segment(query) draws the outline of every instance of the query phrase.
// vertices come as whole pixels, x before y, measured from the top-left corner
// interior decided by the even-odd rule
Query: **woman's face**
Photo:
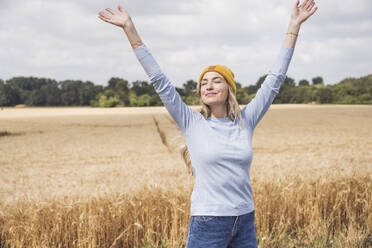
[[[210,72],[206,72],[203,77],[201,81],[201,98],[203,103],[209,106],[213,105],[224,104],[225,104],[227,99],[228,93],[228,84],[223,76],[217,72],[212,71]]]

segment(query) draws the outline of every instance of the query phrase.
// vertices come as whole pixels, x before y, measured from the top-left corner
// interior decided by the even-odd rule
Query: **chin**
[[[213,104],[213,101],[207,100],[203,100],[203,102],[204,104],[210,106],[208,105]]]
[[[210,107],[212,105],[216,105],[221,103],[217,101],[203,101],[204,104]]]

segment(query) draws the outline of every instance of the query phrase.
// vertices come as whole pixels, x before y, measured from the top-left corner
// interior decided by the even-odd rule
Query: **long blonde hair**
[[[233,121],[238,120],[239,122],[239,126],[244,125],[242,119],[240,106],[239,105],[233,90],[230,84],[226,83],[228,86],[228,96],[226,101],[227,105],[227,114],[229,118]],[[181,155],[186,165],[187,170],[189,174],[194,175],[192,168],[190,156],[188,149],[186,145],[184,145],[181,149]],[[199,86],[196,93],[196,94],[199,99],[201,104],[201,108],[200,112],[203,116],[206,119],[210,117],[211,115],[211,111],[209,106],[203,103],[201,99],[201,91]]]

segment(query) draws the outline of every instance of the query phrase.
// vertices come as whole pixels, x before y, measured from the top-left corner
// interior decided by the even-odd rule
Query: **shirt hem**
[[[250,207],[232,208],[221,207],[219,208],[213,208],[215,209],[207,208],[191,208],[190,215],[193,216],[201,216],[199,215],[208,216],[237,216],[249,213],[255,210],[255,208],[254,207]]]

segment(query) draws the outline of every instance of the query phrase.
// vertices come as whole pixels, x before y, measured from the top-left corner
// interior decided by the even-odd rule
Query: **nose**
[[[213,89],[213,83],[212,82],[208,82],[207,85],[206,89],[208,90]]]

